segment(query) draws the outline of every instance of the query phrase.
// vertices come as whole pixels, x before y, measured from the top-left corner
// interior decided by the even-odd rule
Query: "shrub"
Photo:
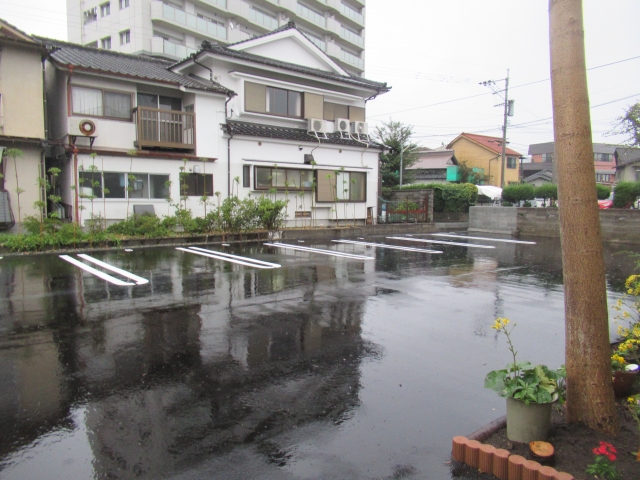
[[[166,222],[165,219],[161,220],[156,215],[150,214],[143,214],[141,215],[133,215],[126,219],[112,225],[107,228],[108,233],[123,235],[128,236],[157,237],[170,236],[174,232],[176,224],[175,218],[173,222]]]
[[[614,195],[613,204],[614,208],[625,208],[632,204],[640,194],[640,182],[619,182],[614,189]]]
[[[611,192],[611,188],[604,185],[598,184],[596,184],[597,197],[600,201],[606,199],[610,196]]]
[[[557,200],[557,185],[550,183],[545,183],[535,188],[534,193],[536,198],[550,199]]]
[[[284,210],[287,204],[287,200],[271,200],[270,198],[262,196],[257,202],[256,206],[257,222],[259,226],[271,232],[280,230],[285,220],[285,214]]]
[[[514,185],[509,185],[504,187],[502,191],[502,200],[512,203],[517,203],[523,200],[531,200],[535,198],[534,190],[534,186],[530,184],[516,184]]]
[[[443,184],[415,184],[403,186],[402,190],[429,189],[434,189],[434,212],[468,213],[470,206],[475,205],[478,195],[478,191],[475,185],[468,183],[463,184],[445,183]]]

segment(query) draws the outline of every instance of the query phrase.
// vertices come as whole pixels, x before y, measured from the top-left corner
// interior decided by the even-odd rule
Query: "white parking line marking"
[[[497,242],[511,243],[522,244],[536,244],[536,242],[530,241],[526,241],[506,239],[501,239],[481,237],[476,237],[460,235],[446,234],[439,233],[431,234],[431,235],[435,236],[455,238],[465,239],[482,240]]]
[[[113,284],[120,286],[134,286],[134,283],[125,282],[93,268],[69,256],[65,255],[59,255],[59,259],[60,258],[90,273],[96,276]]]
[[[385,237],[391,239],[408,241],[428,243],[432,243],[439,244],[460,246],[472,248],[476,248],[495,249],[495,246],[491,246],[474,244],[466,243],[452,242],[433,240],[425,239],[421,239],[402,237]]]
[[[334,256],[339,257],[349,258],[363,260],[372,260],[375,258],[362,255],[352,254],[340,252],[329,250],[320,249],[308,247],[296,246],[288,244],[278,243],[265,243],[265,245],[277,248],[291,249],[311,253],[315,253]]]
[[[177,247],[176,249],[186,252],[211,258],[228,262],[247,266],[262,269],[272,269],[277,267],[261,265],[257,263],[251,263],[222,256],[217,254],[217,252],[213,253],[207,253],[196,250],[189,249],[185,248]]]
[[[221,252],[208,250],[198,247],[189,247],[189,249],[195,250],[216,255],[235,259],[242,260],[269,267],[274,268],[280,268],[281,266],[280,264],[263,261],[247,257],[239,256]]]
[[[437,254],[442,253],[441,251],[424,249],[417,248],[385,244],[366,242],[355,241],[347,240],[332,240],[332,242],[347,244],[359,245],[368,246],[373,246],[381,248],[385,248],[399,250],[415,252],[426,253],[435,253]]]
[[[149,283],[149,280],[146,279],[133,274],[130,272],[121,269],[96,259],[88,255],[84,254],[78,254],[78,256],[97,265],[101,266],[101,267],[119,274],[136,282],[137,285],[143,285]]]

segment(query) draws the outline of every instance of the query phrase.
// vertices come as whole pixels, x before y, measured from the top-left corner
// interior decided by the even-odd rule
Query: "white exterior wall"
[[[38,178],[40,177],[40,169],[42,149],[35,145],[23,144],[12,144],[7,148],[16,148],[22,151],[22,156],[14,159],[7,156],[3,157],[2,161],[6,162],[5,169],[5,188],[9,193],[12,209],[16,224],[10,232],[16,232],[18,229],[18,224],[24,221],[25,217],[31,215],[39,215],[40,210],[34,206],[34,202],[41,200],[40,188],[37,187]],[[23,190],[19,195],[17,189]],[[23,234],[25,230],[21,230]],[[0,140],[0,145],[3,145]]]

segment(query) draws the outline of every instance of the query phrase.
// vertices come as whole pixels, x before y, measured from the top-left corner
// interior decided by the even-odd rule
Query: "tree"
[[[613,434],[619,429],[612,385],[607,300],[601,230],[597,202],[588,92],[587,88],[582,9],[582,0],[549,0],[552,101],[558,181],[560,231],[565,299],[565,354],[567,378],[567,422],[582,423],[597,431]]]
[[[615,134],[620,134],[627,135],[626,141],[635,146],[640,146],[640,101],[628,108],[623,116],[617,118],[616,127],[612,133]]]
[[[534,192],[535,198],[540,198],[544,199],[545,203],[548,198],[550,200],[549,204],[551,205],[555,199],[556,201],[558,197],[558,192],[557,185],[552,183],[543,183],[543,184],[535,188]]]
[[[531,200],[535,198],[534,191],[534,186],[530,184],[516,184],[510,185],[504,187],[502,191],[502,199],[509,202],[513,203],[517,203],[524,200]]]
[[[475,185],[479,185],[483,184],[489,180],[489,176],[483,173],[479,173],[478,171],[474,171],[473,168],[467,166],[467,161],[461,161],[458,166],[459,167],[460,181],[457,183],[471,183]]]
[[[418,145],[410,141],[413,134],[413,127],[390,119],[389,122],[383,122],[382,127],[375,127],[374,138],[389,150],[380,154],[380,175],[382,179],[382,185],[385,187],[391,187],[399,185],[400,159],[402,150],[403,178],[403,184],[410,183],[413,175],[405,170],[414,164],[418,158],[417,151]]]

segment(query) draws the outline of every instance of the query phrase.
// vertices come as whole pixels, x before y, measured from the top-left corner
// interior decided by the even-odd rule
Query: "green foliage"
[[[614,208],[626,208],[635,201],[638,196],[640,196],[640,182],[618,182],[614,188],[614,195],[613,204]]]
[[[640,146],[640,101],[627,109],[623,116],[617,118],[617,123],[612,134],[622,134],[627,136],[626,141],[630,143],[630,145],[636,146]]]
[[[598,184],[596,184],[596,186],[597,196],[598,200],[604,200],[608,198],[610,196],[611,192],[611,188],[604,185]]]
[[[401,190],[430,189],[434,189],[434,212],[464,213],[468,213],[470,206],[475,205],[478,194],[477,186],[468,183],[464,184],[446,183],[437,183],[433,184],[415,184],[403,186]]]
[[[409,183],[412,179],[411,171],[405,170],[414,164],[418,158],[417,150],[418,146],[410,140],[413,133],[413,127],[389,119],[389,122],[383,122],[382,127],[375,127],[374,137],[378,142],[384,145],[388,150],[380,154],[380,173],[383,187],[391,187],[399,185],[400,155],[403,150],[402,158],[403,170],[403,183]]]
[[[456,183],[471,183],[477,185],[483,184],[483,183],[488,181],[489,177],[483,173],[473,171],[473,168],[467,166],[467,161],[459,162],[458,168],[459,166],[460,181]]]
[[[266,197],[261,197],[256,203],[257,222],[259,226],[271,232],[280,230],[285,220],[285,209],[287,204],[287,200],[272,200]]]
[[[556,200],[557,198],[557,185],[550,183],[544,183],[534,189],[535,198],[551,199]]]
[[[7,248],[15,252],[24,252],[73,247],[80,243],[90,243],[94,244],[98,243],[102,244],[108,242],[117,244],[120,241],[113,235],[103,231],[83,232],[81,228],[74,223],[62,223],[58,221],[53,228],[48,228],[47,225],[54,225],[54,222],[47,223],[49,219],[45,220],[45,229],[41,234],[40,229],[40,220],[36,217],[31,217],[30,231],[35,230],[36,233],[19,234],[8,234],[0,235],[0,246]]]
[[[175,227],[175,223],[165,221],[152,214],[144,214],[140,215],[132,215],[127,219],[114,224],[107,228],[107,232],[120,235],[134,237],[162,237],[171,236]]]
[[[502,191],[502,200],[512,203],[517,203],[523,200],[531,200],[535,198],[534,186],[530,184],[512,184],[504,187]]]

